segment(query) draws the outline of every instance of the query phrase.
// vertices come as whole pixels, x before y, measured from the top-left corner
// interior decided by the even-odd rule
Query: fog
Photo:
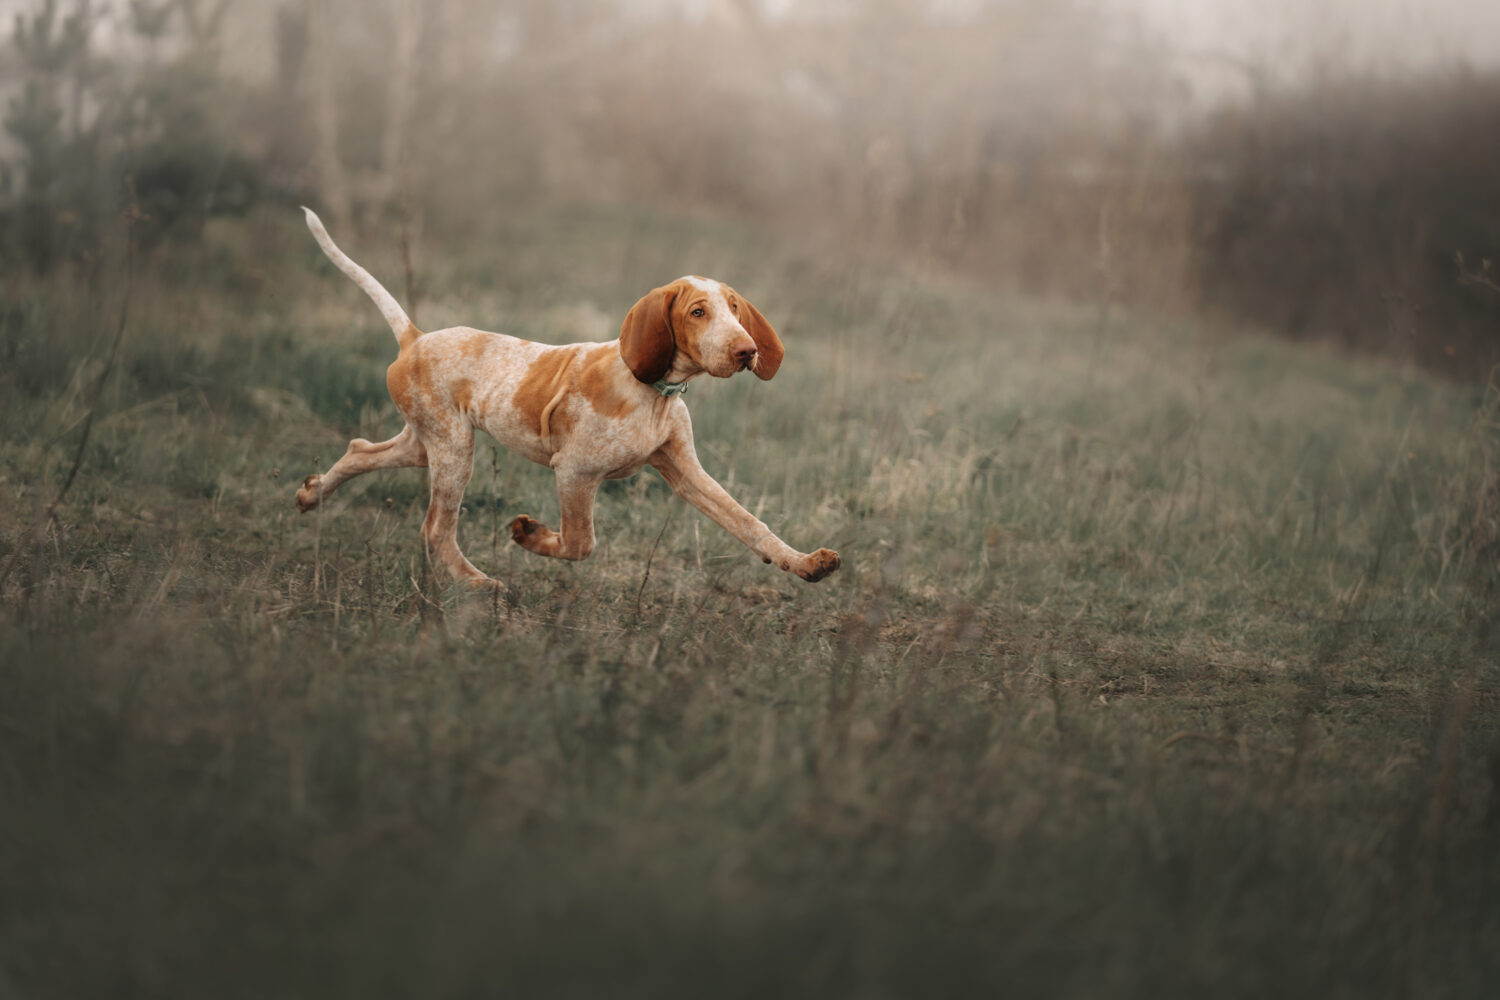
[[[0,0],[0,997],[950,996],[1499,997],[1500,603],[1500,0],[654,0]],[[612,340],[683,273],[723,279],[784,337],[787,363],[656,395],[621,351],[540,347]],[[307,232],[305,204],[427,334],[397,338]],[[487,579],[449,583],[460,546]],[[439,333],[460,323],[524,340]],[[696,359],[667,319],[674,360]]]
[[[1279,66],[1288,73],[1299,73],[1333,53],[1348,64],[1376,71],[1407,70],[1458,61],[1484,67],[1500,61],[1500,5],[1474,0],[1436,0],[1420,3],[1409,0],[1327,0],[1314,4],[1292,0],[1112,0],[1121,7],[1138,13],[1149,27],[1183,52],[1222,52]]]
[[[1474,0],[1324,0],[1313,5],[1297,0],[1096,0],[1098,9],[1136,19],[1144,32],[1164,43],[1204,87],[1215,91],[1222,82],[1215,71],[1192,63],[1222,57],[1263,64],[1289,76],[1303,74],[1333,53],[1346,65],[1387,73],[1459,62],[1482,68],[1500,63],[1500,5]],[[288,4],[240,2],[232,14],[250,29],[237,35],[235,48],[248,68],[271,66],[270,24],[277,9]],[[614,6],[642,14],[680,12],[694,17],[735,17],[740,6],[732,0],[631,0]],[[762,0],[752,6],[771,19],[806,17],[812,8],[843,15],[862,6],[850,0],[829,3],[824,0]],[[1007,7],[1005,0],[929,0],[923,5],[933,17],[964,20],[984,10]],[[8,26],[15,14],[35,8],[36,0],[0,0],[0,18]],[[107,25],[100,35],[117,35]]]
[[[1397,341],[1426,361],[1465,369],[1494,357],[1495,301],[1466,263],[1500,255],[1492,205],[1500,98],[1500,7],[1463,2],[1178,0],[899,1],[696,0],[543,2],[162,0],[125,6],[58,0],[57,44],[0,48],[0,202],[13,237],[10,252],[41,268],[91,255],[118,212],[122,178],[160,239],[190,238],[212,215],[316,202],[339,227],[378,224],[460,246],[524,205],[622,205],[719,214],[844,252],[881,252],[1025,293],[1224,318],[1298,336],[1332,336],[1381,352]],[[41,1],[3,0],[0,9],[18,15],[46,9]],[[90,27],[74,46],[62,25],[75,15]]]

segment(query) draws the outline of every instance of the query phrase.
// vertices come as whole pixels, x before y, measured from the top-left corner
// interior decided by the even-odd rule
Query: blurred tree
[[[221,32],[225,17],[231,5],[231,0],[217,0],[211,3],[204,3],[199,0],[177,0],[177,5],[181,11],[191,44],[200,49],[216,46]]]
[[[101,73],[89,54],[89,42],[97,17],[89,0],[81,0],[70,15],[60,19],[56,0],[45,0],[34,14],[15,16],[13,40],[22,63],[24,80],[21,94],[10,101],[2,125],[20,147],[24,177],[13,227],[21,252],[41,270],[50,268],[57,254],[61,226],[75,226],[90,215],[78,212],[79,201],[87,196],[92,169],[92,143],[84,124],[82,109],[84,91]],[[71,114],[64,131],[63,91],[71,86]]]
[[[175,40],[182,42],[173,58],[154,58],[138,70],[134,85],[121,92],[117,135],[123,146],[121,165],[144,217],[139,234],[147,245],[171,232],[188,238],[197,234],[210,215],[242,213],[259,196],[259,172],[240,151],[235,128],[239,98],[238,87],[220,71],[220,37],[232,0],[132,0],[132,27],[158,56]]]
[[[308,11],[305,3],[287,2],[277,8],[275,26],[275,54],[277,71],[276,82],[281,94],[286,95],[295,93],[301,80],[308,48]]]
[[[137,35],[151,43],[158,43],[168,34],[171,18],[177,5],[176,0],[162,0],[158,3],[151,0],[131,0],[129,10],[129,19],[130,25]]]
[[[210,215],[243,213],[259,194],[257,172],[238,150],[233,127],[236,90],[219,73],[211,50],[194,49],[182,58],[160,66],[147,68],[126,96],[119,113],[119,138],[124,143],[122,165],[144,216],[142,235],[147,244],[171,232],[189,236],[197,233]]]
[[[1291,336],[1335,337],[1360,348],[1415,360],[1463,375],[1484,377],[1500,360],[1500,299],[1490,292],[1482,263],[1500,256],[1500,73],[1454,72],[1407,80],[1330,76],[1314,85],[1263,95],[1252,105],[1222,108],[1190,132],[1184,155],[1202,166],[1195,192],[1195,271],[1205,305]],[[1481,261],[1478,272],[1462,261]]]
[[[105,11],[92,0],[76,0],[65,17],[57,0],[41,0],[34,13],[16,17],[14,38],[24,74],[20,95],[10,101],[2,124],[18,145],[24,182],[0,210],[16,223],[3,228],[14,236],[2,250],[20,254],[38,270],[46,272],[67,256],[82,261],[97,259],[108,222],[123,206],[133,205],[145,213],[138,233],[149,243],[174,233],[192,236],[210,215],[243,211],[259,194],[259,171],[239,151],[234,125],[239,91],[219,70],[219,37],[231,0],[130,0],[123,24],[143,45],[145,58],[135,63],[100,58],[89,42]]]
[[[337,57],[332,30],[333,0],[309,0],[307,11],[307,45],[315,54],[309,75],[317,134],[317,161],[322,199],[336,225],[346,225],[358,205],[379,209],[404,205],[409,187],[409,134],[417,86],[415,76],[416,55],[424,24],[420,0],[391,0],[388,52],[383,54],[385,93],[384,118],[377,127],[378,158],[374,163],[353,171],[347,167],[340,145],[341,116],[335,79]]]

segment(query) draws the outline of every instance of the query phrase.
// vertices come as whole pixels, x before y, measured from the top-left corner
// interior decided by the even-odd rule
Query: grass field
[[[1003,296],[935,275],[828,259],[712,220],[575,211],[517,220],[478,254],[418,256],[425,328],[462,322],[543,340],[608,339],[640,291],[688,271],[725,277],[758,303],[789,346],[777,380],[698,381],[688,396],[704,466],[793,546],[838,548],[845,568],[816,586],[773,570],[677,499],[651,471],[600,491],[598,551],[582,565],[542,560],[511,545],[504,525],[523,512],[556,524],[552,474],[481,443],[459,536],[473,562],[509,585],[503,597],[448,590],[424,568],[418,533],[426,482],[419,470],[365,476],[313,515],[296,515],[294,486],[341,454],[350,436],[386,437],[400,426],[383,385],[395,345],[370,304],[326,263],[292,212],[209,233],[203,245],[137,263],[119,355],[108,361],[126,283],[116,275],[92,288],[0,276],[0,997],[942,996],[1483,997],[1500,991],[1500,396],[1308,347]],[[405,299],[388,241],[334,234]]]

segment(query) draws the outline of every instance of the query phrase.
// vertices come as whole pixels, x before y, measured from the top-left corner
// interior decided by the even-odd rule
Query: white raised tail
[[[403,349],[421,335],[421,331],[416,328],[395,298],[366,270],[347,256],[334,242],[316,213],[304,206],[307,224],[322,249],[334,264],[357,284],[375,303],[395,334],[399,345]]]

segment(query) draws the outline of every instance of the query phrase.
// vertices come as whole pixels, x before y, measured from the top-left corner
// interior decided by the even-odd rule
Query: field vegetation
[[[1494,608],[1500,403],[1493,389],[1296,345],[1015,296],[877,261],[824,255],[720,218],[548,209],[499,227],[477,254],[433,264],[421,323],[466,322],[550,341],[607,338],[640,288],[688,269],[732,276],[781,328],[789,358],[776,381],[698,382],[688,397],[707,468],[796,546],[839,548],[845,569],[816,586],[773,572],[645,473],[601,492],[599,551],[583,565],[540,560],[509,544],[504,525],[520,512],[556,520],[551,473],[482,446],[460,531],[471,558],[508,585],[499,597],[447,588],[425,570],[418,532],[426,485],[419,470],[364,477],[314,515],[295,514],[294,484],[341,453],[347,438],[396,430],[382,375],[395,346],[368,302],[325,262],[290,210],[207,227],[201,245],[81,289],[39,278],[8,279],[0,389],[0,692],[0,982],[19,996],[928,995],[967,989],[1072,996],[1482,996],[1500,980],[1500,725]],[[400,268],[393,248],[345,242],[380,275]]]
[[[1500,358],[1495,70],[1361,76],[1330,55],[1310,74],[1228,53],[1182,53],[1092,1],[648,4],[547,0],[34,0],[0,42],[0,1000],[63,997],[908,996],[1466,998],[1500,994]],[[505,591],[451,589],[422,552],[423,472],[371,474],[304,516],[292,497],[354,437],[387,438],[400,426],[384,382],[396,346],[371,304],[328,263],[300,222],[307,203],[429,330],[460,322],[549,342],[610,339],[638,295],[685,272],[723,277],[761,306],[789,347],[776,380],[697,381],[687,397],[706,469],[790,544],[840,550],[844,568],[813,586],[766,566],[646,472],[600,491],[598,550],[583,564],[541,560],[508,541],[518,514],[557,524],[553,474],[481,442],[459,532],[466,551]],[[1180,67],[1209,63],[1238,75],[1242,99],[1197,106]]]

